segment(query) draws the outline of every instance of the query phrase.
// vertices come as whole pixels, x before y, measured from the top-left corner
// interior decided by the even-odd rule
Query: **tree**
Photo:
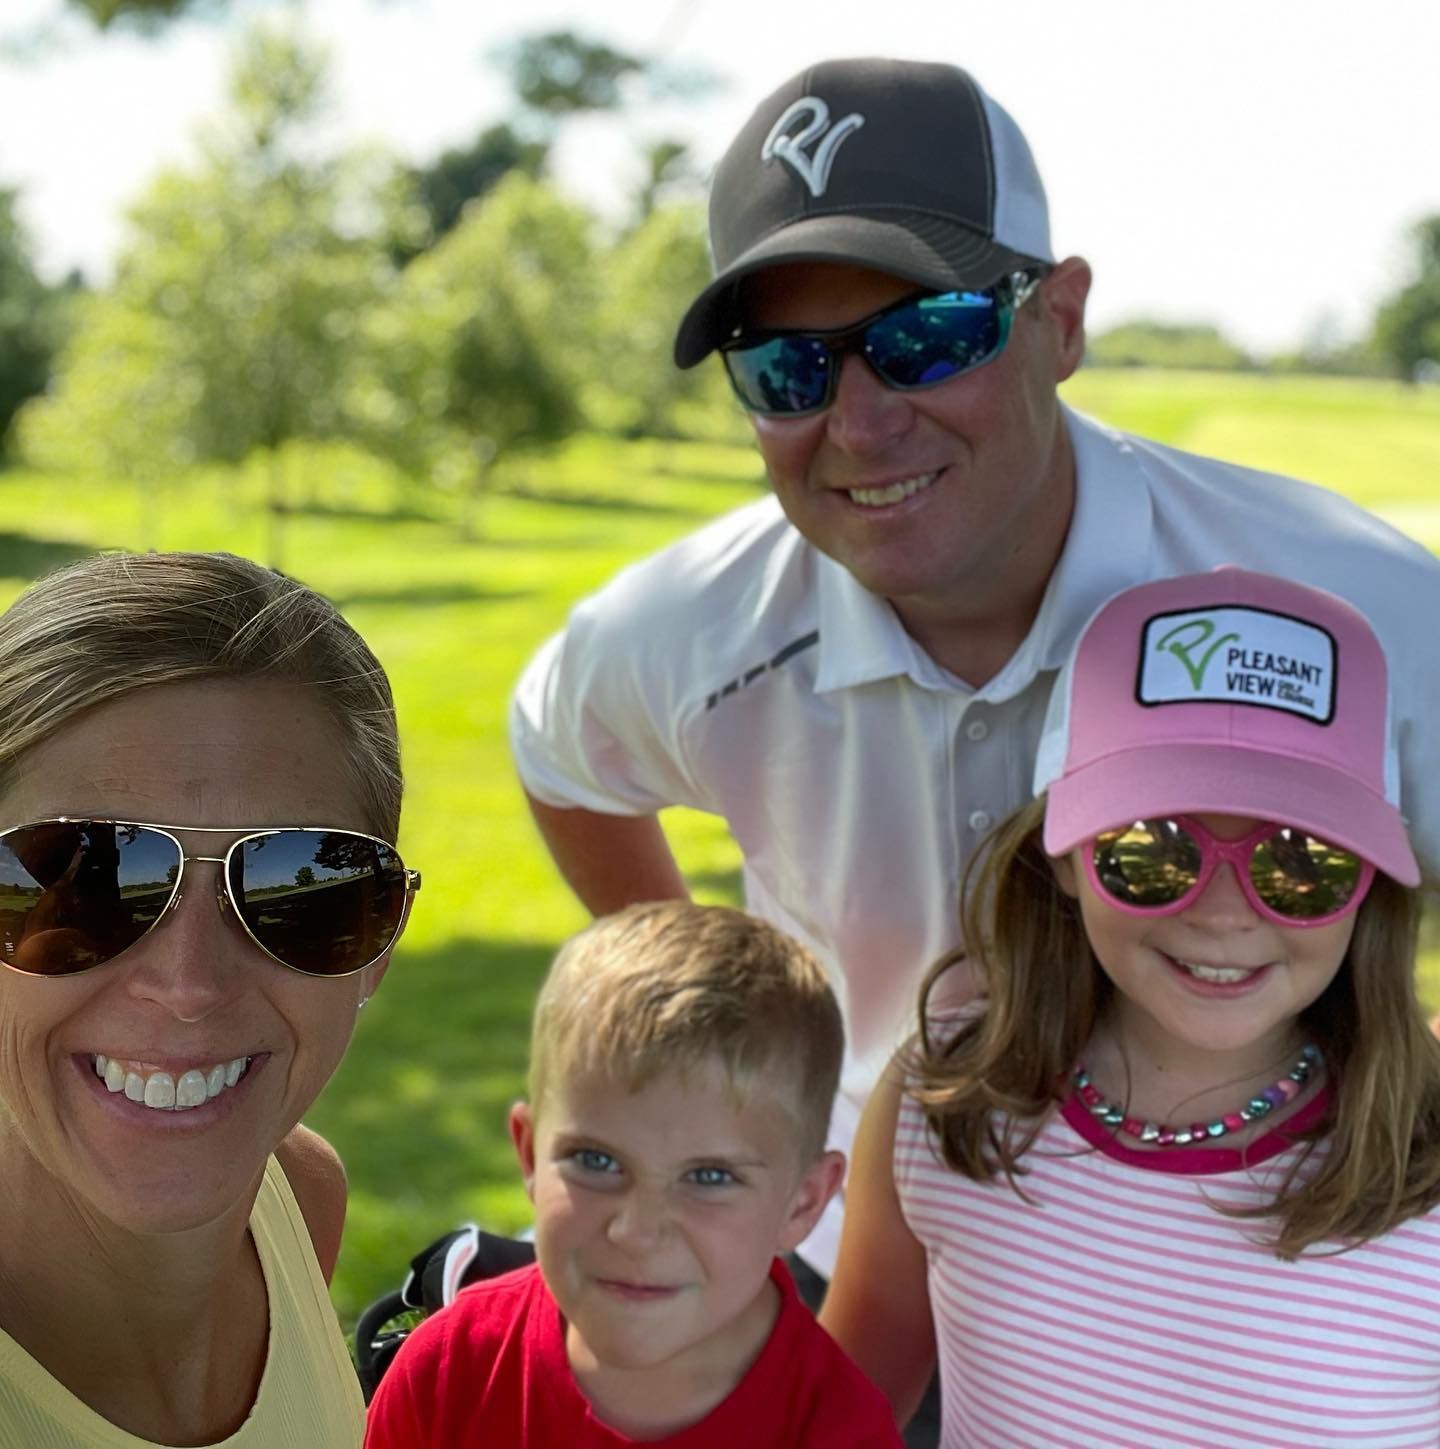
[[[679,67],[621,51],[605,43],[570,31],[551,31],[525,37],[494,52],[496,61],[508,71],[521,106],[554,122],[579,113],[599,111],[616,112],[624,110],[631,81],[640,82],[650,98],[694,100],[713,91],[719,83],[715,75],[702,67]]]
[[[512,119],[483,130],[469,146],[448,150],[435,161],[411,172],[416,190],[430,217],[430,241],[437,240],[454,226],[467,202],[482,198],[507,171],[515,170],[541,178],[562,122],[587,113],[624,111],[631,81],[642,82],[651,97],[696,96],[715,88],[716,81],[706,72],[659,65],[571,31],[553,31],[522,38],[493,52],[492,59],[507,73],[518,107]],[[643,219],[659,200],[695,178],[684,144],[665,138],[646,144],[638,200],[638,215]]]
[[[542,174],[549,150],[548,142],[524,139],[510,124],[503,123],[484,129],[470,146],[448,150],[428,166],[417,168],[411,173],[417,196],[428,216],[430,241],[438,240],[458,222],[465,203],[485,196],[509,170],[517,170],[536,178]]]
[[[466,204],[483,198],[508,171],[518,171],[537,179],[543,176],[560,120],[585,112],[619,110],[624,80],[645,70],[642,60],[567,30],[529,36],[495,50],[492,59],[507,72],[519,108],[514,119],[482,130],[470,146],[445,151],[435,162],[411,172],[416,191],[429,216],[430,234],[425,244],[438,240],[456,225]]]
[[[1273,354],[1266,360],[1269,370],[1280,373],[1376,377],[1382,376],[1389,370],[1386,361],[1378,352],[1369,338],[1357,339],[1347,333],[1337,313],[1328,309],[1321,312],[1307,327],[1298,350]]]
[[[16,428],[20,451],[34,462],[57,471],[126,479],[136,484],[144,513],[143,540],[156,547],[163,485],[195,458],[187,427],[197,379],[178,370],[168,327],[164,319],[110,295],[91,295],[77,301],[74,330],[57,363],[58,386],[52,394],[31,402],[19,415]]]
[[[564,437],[581,421],[580,386],[592,355],[593,326],[591,224],[588,214],[527,175],[512,171],[436,246],[406,267],[393,301],[373,313],[363,353],[374,370],[351,395],[351,408],[374,446],[416,475],[464,489],[463,533],[473,533],[473,514],[493,463],[521,450],[540,447]]]
[[[177,18],[188,11],[214,11],[223,6],[223,0],[69,0],[70,7],[85,13],[102,31],[118,21],[130,21],[143,28],[157,28],[159,24]]]
[[[598,270],[600,297],[595,331],[604,345],[604,361],[587,384],[586,396],[591,417],[601,428],[633,436],[674,436],[697,431],[697,413],[707,412],[719,420],[721,432],[736,413],[728,388],[716,365],[680,371],[672,361],[673,337],[681,314],[711,277],[705,238],[703,208],[695,204],[658,208],[615,245]]]
[[[26,399],[42,391],[48,380],[52,359],[60,339],[60,299],[33,273],[27,244],[15,214],[16,192],[0,188],[0,454],[4,451],[12,418]]]
[[[1376,347],[1404,377],[1414,377],[1428,364],[1440,364],[1440,213],[1423,219],[1413,229],[1418,274],[1415,279],[1381,304],[1375,320],[1374,335]]]
[[[1089,340],[1086,360],[1097,366],[1131,366],[1232,371],[1252,369],[1255,365],[1252,358],[1212,326],[1203,324],[1172,324],[1146,320],[1138,320],[1112,329]]]
[[[298,138],[324,101],[323,60],[280,30],[256,29],[243,42],[231,77],[230,103],[200,171],[162,175],[131,212],[131,239],[119,261],[113,297],[87,319],[96,334],[78,336],[53,406],[92,432],[112,411],[96,380],[113,376],[131,409],[115,446],[114,462],[132,469],[146,452],[163,459],[237,462],[262,449],[270,461],[270,556],[279,562],[282,518],[289,502],[283,460],[287,445],[296,440],[341,436],[349,425],[341,401],[358,361],[354,347],[363,315],[391,283],[390,236],[403,209],[391,191],[394,171],[360,157],[325,163],[304,155]]]
[[[654,211],[668,193],[694,185],[699,181],[691,161],[690,150],[686,143],[667,138],[654,141],[645,146],[642,153],[643,174],[636,200],[637,221],[643,223]]]
[[[520,103],[546,117],[557,119],[583,111],[616,110],[621,105],[623,81],[646,70],[644,61],[601,42],[587,39],[571,31],[552,31],[523,38],[498,52],[498,57],[509,71]]]

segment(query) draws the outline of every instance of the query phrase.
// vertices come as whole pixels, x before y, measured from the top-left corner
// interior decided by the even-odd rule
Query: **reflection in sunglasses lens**
[[[965,372],[990,356],[998,344],[1001,333],[996,299],[986,293],[952,293],[917,301],[876,321],[866,332],[865,353],[885,380],[898,387],[923,387]]]
[[[1096,873],[1105,889],[1119,901],[1144,908],[1170,904],[1184,896],[1194,885],[1202,868],[1198,844],[1173,820],[1140,821],[1121,831],[1109,831],[1097,838],[1095,848]]]
[[[69,975],[115,957],[141,939],[171,898],[180,863],[175,843],[156,832],[133,826],[120,827],[100,822],[49,822],[7,832],[0,842],[0,951],[6,964],[33,974]]]
[[[994,357],[1005,344],[1014,308],[1013,299],[994,288],[979,292],[952,292],[902,300],[860,325],[827,333],[787,333],[721,349],[724,364],[740,401],[751,410],[776,416],[797,415],[822,409],[830,401],[840,357],[849,350],[860,349],[875,372],[892,388],[923,388],[971,370]]]
[[[1316,921],[1343,911],[1353,901],[1366,871],[1363,862],[1353,853],[1294,828],[1281,827],[1253,848],[1248,859],[1248,883],[1259,903],[1282,917],[1299,922]],[[1195,887],[1204,867],[1204,854],[1198,841],[1177,821],[1156,818],[1098,835],[1094,845],[1095,873],[1103,888],[1120,903],[1143,909],[1161,909],[1182,900]]]
[[[1340,911],[1352,898],[1364,868],[1355,854],[1294,829],[1283,828],[1257,846],[1249,863],[1249,876],[1259,898],[1279,913],[1297,919],[1316,919]]]
[[[385,844],[349,832],[290,830],[253,838],[232,856],[229,885],[238,910],[258,941],[284,963],[315,974],[338,974],[353,971],[375,959],[392,940],[404,912],[405,872],[397,854]]]
[[[743,401],[756,410],[774,413],[797,413],[820,407],[827,395],[831,362],[829,351],[818,341],[801,337],[783,337],[729,355],[730,370]]]
[[[56,821],[18,828],[0,835],[0,961],[18,970],[39,975],[72,975],[112,959],[139,941],[170,904],[182,864],[180,849],[169,836],[149,826],[93,821]],[[283,963],[314,974],[344,974],[370,963],[391,944],[403,918],[407,893],[406,873],[398,854],[388,845],[348,831],[280,830],[248,839],[232,854],[228,883],[230,897],[255,938]]]

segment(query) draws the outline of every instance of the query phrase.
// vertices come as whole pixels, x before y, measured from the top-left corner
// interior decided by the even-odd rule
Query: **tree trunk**
[[[473,542],[480,538],[476,520],[497,451],[496,445],[491,438],[480,437],[473,440],[471,448],[474,464],[468,485],[462,493],[458,524],[461,539],[466,542]]]

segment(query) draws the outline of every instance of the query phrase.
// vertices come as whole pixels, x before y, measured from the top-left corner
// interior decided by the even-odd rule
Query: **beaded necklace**
[[[1220,1137],[1240,1130],[1251,1122],[1264,1117],[1284,1103],[1293,1100],[1321,1061],[1321,1052],[1313,1045],[1306,1045],[1294,1066],[1285,1076],[1250,1099],[1244,1107],[1208,1123],[1198,1123],[1182,1128],[1142,1121],[1106,1099],[1093,1084],[1083,1065],[1077,1065],[1072,1075],[1074,1091],[1090,1112],[1104,1124],[1144,1143],[1164,1147],[1181,1147]]]

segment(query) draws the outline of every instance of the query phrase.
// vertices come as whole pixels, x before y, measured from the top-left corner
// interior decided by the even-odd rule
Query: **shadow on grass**
[[[332,1142],[344,1161],[350,1184],[350,1209],[333,1298],[347,1330],[362,1307],[398,1282],[410,1257],[428,1241],[462,1221],[479,1217],[501,1230],[513,1230],[526,1220],[526,1204],[508,1133],[508,1106],[524,1092],[530,1011],[538,985],[553,953],[554,943],[513,943],[471,938],[451,941],[431,950],[401,951],[361,1020],[346,1060],[305,1121]]]
[[[482,526],[468,542],[489,552],[540,553],[586,553],[598,549],[615,547],[615,534],[599,528],[582,533],[558,535],[496,535],[489,532]]]
[[[30,580],[97,551],[97,547],[75,542],[49,540],[21,534],[0,531],[0,576]]]
[[[398,504],[382,509],[374,509],[357,506],[318,501],[310,502],[289,500],[283,510],[287,516],[336,521],[356,521],[368,523],[388,523],[409,522],[440,525],[446,524],[449,520],[441,514],[412,504]]]
[[[692,506],[625,497],[617,494],[586,493],[572,490],[552,491],[526,484],[518,484],[495,489],[492,496],[543,504],[549,506],[616,513],[709,520],[713,513]]]
[[[699,470],[681,465],[673,466],[659,461],[649,469],[656,476],[675,479],[684,483],[692,483],[703,486],[712,485],[735,487],[751,486],[758,492],[763,491],[769,487],[769,477],[762,468],[757,467],[753,472],[745,473],[717,470]]]
[[[462,583],[439,583],[435,584],[421,584],[389,590],[357,590],[335,596],[333,601],[342,609],[355,605],[400,605],[437,606],[464,603],[489,603],[511,601],[534,596],[532,590],[489,590]]]

